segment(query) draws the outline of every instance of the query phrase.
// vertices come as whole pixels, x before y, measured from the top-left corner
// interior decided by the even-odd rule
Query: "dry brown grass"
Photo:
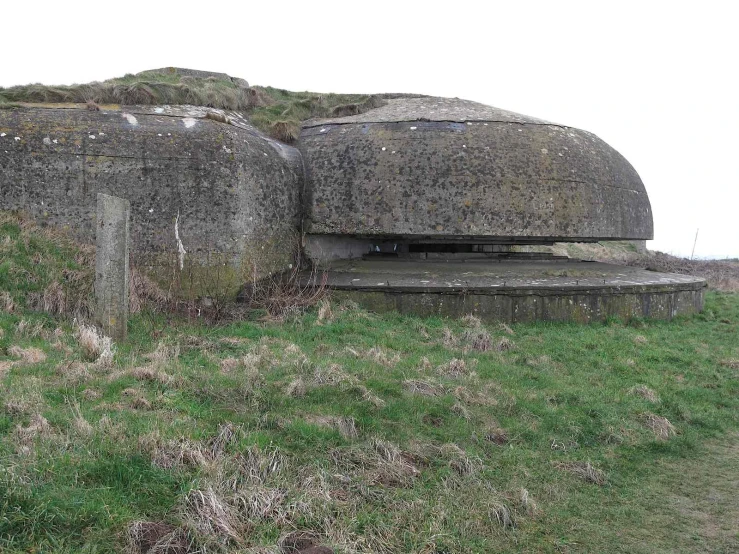
[[[142,367],[135,367],[128,372],[126,372],[137,380],[142,381],[157,382],[161,384],[166,384],[170,382],[172,378],[171,376],[160,370],[155,367],[147,366]]]
[[[482,325],[480,318],[471,314],[463,316],[459,321],[465,326],[473,329],[480,328]]]
[[[363,479],[370,484],[406,488],[411,486],[420,473],[412,461],[413,455],[403,451],[394,443],[380,439],[373,439],[369,443],[347,449],[336,450],[331,454],[340,470]]]
[[[186,467],[199,468],[206,467],[212,458],[207,448],[202,445],[194,443],[186,439],[174,440],[164,440],[158,432],[153,432],[139,438],[138,444],[141,452],[149,456],[153,465],[161,468],[168,469]]]
[[[394,367],[400,360],[400,355],[397,353],[390,353],[384,348],[377,346],[367,350],[364,357],[384,367]]]
[[[351,387],[361,395],[362,399],[374,405],[375,407],[380,408],[384,407],[387,404],[384,400],[376,395],[370,390],[365,386],[360,384],[356,384]]]
[[[718,363],[722,366],[725,367],[732,369],[739,369],[739,359],[724,359],[726,360],[722,360]]]
[[[81,411],[79,403],[75,402],[70,403],[73,416],[73,427],[77,434],[82,436],[87,437],[93,434],[94,430],[92,426],[84,417]]]
[[[336,386],[342,384],[356,384],[357,380],[355,377],[345,372],[340,364],[332,363],[325,367],[319,367],[315,369],[313,374],[312,383],[317,386],[321,386],[325,385],[332,386]]]
[[[278,140],[279,140],[288,144],[293,144],[300,137],[300,124],[295,121],[283,121],[281,120],[273,122],[270,126],[270,135]]]
[[[17,335],[27,338],[36,338],[41,337],[46,338],[47,334],[44,328],[43,322],[39,321],[33,322],[25,319],[21,319],[16,326]]]
[[[459,343],[459,339],[455,335],[448,327],[442,328],[442,343],[444,347],[448,349],[452,349],[457,348]]]
[[[115,349],[112,339],[99,332],[94,326],[83,324],[79,324],[75,333],[75,337],[83,354],[88,361],[93,362],[102,367],[107,367],[112,365]]]
[[[504,323],[500,323],[498,326],[501,331],[504,332],[509,335],[515,335],[514,331],[511,327]]]
[[[515,345],[513,341],[506,337],[502,337],[497,343],[495,347],[495,350],[502,352],[508,351],[514,349]]]
[[[17,425],[14,432],[15,438],[18,443],[24,446],[28,446],[34,442],[38,437],[48,437],[53,434],[52,428],[48,421],[41,414],[34,414],[30,419],[28,426]]]
[[[152,410],[153,406],[149,400],[141,396],[132,398],[131,405],[134,409],[147,411]]]
[[[498,425],[492,425],[485,431],[485,439],[488,441],[500,446],[507,444],[510,441],[507,431]]]
[[[464,359],[454,358],[447,363],[441,365],[435,370],[441,375],[451,378],[457,378],[470,376],[472,372],[471,371]]]
[[[0,311],[4,312],[9,314],[14,312],[16,306],[12,296],[7,291],[0,291]]]
[[[287,318],[301,313],[325,299],[328,294],[327,281],[327,272],[319,273],[315,265],[308,268],[310,274],[307,278],[303,276],[305,265],[301,263],[302,257],[299,241],[295,240],[293,244],[293,256],[294,262],[288,271],[260,278],[258,268],[254,265],[252,281],[243,288],[240,298],[249,308],[265,310],[273,321],[283,321]]]
[[[11,356],[20,358],[19,363],[28,365],[41,363],[46,361],[47,357],[43,350],[35,347],[22,348],[14,345],[8,348],[8,354]]]
[[[0,379],[3,379],[8,372],[17,362],[15,361],[0,361]]]
[[[656,392],[645,385],[641,384],[633,387],[629,390],[629,393],[642,398],[652,403],[657,403],[660,401],[658,396]]]
[[[441,385],[427,381],[421,380],[414,380],[411,379],[403,381],[403,389],[412,394],[434,397],[435,396],[441,396],[445,394],[445,390]]]
[[[677,434],[676,428],[674,426],[667,418],[651,413],[645,413],[641,415],[641,421],[654,435],[659,440],[667,440],[671,437]]]
[[[66,361],[59,364],[56,368],[55,372],[59,375],[66,381],[71,384],[78,385],[86,382],[92,378],[92,375],[88,369],[87,364],[76,361]]]
[[[307,422],[317,426],[333,429],[339,432],[342,437],[347,440],[353,440],[359,438],[359,432],[356,426],[356,420],[352,417],[329,416],[309,415],[304,418]]]
[[[456,444],[452,443],[448,443],[440,446],[440,456],[447,461],[448,466],[460,476],[465,477],[470,476],[478,472],[482,468],[483,464],[481,459],[476,457],[471,457],[462,449]]]
[[[211,487],[201,490],[191,490],[186,497],[184,510],[186,522],[201,535],[215,537],[223,537],[237,545],[242,545],[244,526],[239,520],[235,509]]]
[[[460,402],[456,402],[451,408],[451,412],[466,420],[470,420],[472,416],[470,412],[465,405]]]
[[[330,301],[326,299],[322,299],[319,303],[318,308],[318,312],[316,322],[317,325],[322,325],[325,323],[330,323],[334,317]]]
[[[186,530],[168,523],[162,522],[134,521],[128,528],[128,545],[130,554],[194,554],[198,552],[194,540]]]
[[[83,391],[82,395],[84,399],[88,401],[93,401],[98,400],[103,396],[97,389],[88,388]]]
[[[573,461],[571,462],[555,462],[554,466],[559,469],[569,472],[577,476],[586,482],[602,486],[606,484],[606,476],[602,471],[594,467],[590,462]]]
[[[488,331],[482,328],[474,328],[476,329],[467,330],[463,336],[463,340],[474,350],[480,352],[486,352],[492,350],[494,347],[492,338]]]
[[[307,386],[304,379],[301,377],[295,377],[286,387],[284,392],[286,396],[296,398],[300,398],[304,397],[307,392]]]
[[[499,401],[495,394],[499,392],[497,385],[489,383],[480,390],[473,390],[461,385],[454,388],[453,393],[455,397],[461,402],[468,405],[477,406],[484,406],[489,407],[498,405]]]

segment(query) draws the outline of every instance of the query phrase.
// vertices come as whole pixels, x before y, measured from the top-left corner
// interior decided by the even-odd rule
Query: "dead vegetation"
[[[47,360],[47,356],[42,349],[35,347],[22,348],[14,345],[8,348],[8,355],[15,357],[20,358],[17,363],[28,365],[41,363]]]
[[[323,416],[309,415],[304,417],[307,422],[318,426],[336,430],[345,440],[353,440],[359,438],[359,432],[356,425],[356,421],[353,417],[335,416]]]
[[[479,319],[474,316],[466,316],[463,320],[463,324],[468,327],[461,335],[457,336],[450,328],[446,327],[442,328],[441,344],[446,348],[450,350],[461,350],[465,352],[473,351],[478,352],[487,352],[492,351],[501,352],[505,352],[514,348],[515,346],[512,340],[506,336],[496,339],[493,338],[490,333],[481,323]],[[512,331],[507,325],[500,329],[512,333]]]
[[[585,482],[595,484],[601,486],[605,485],[607,481],[604,472],[593,466],[590,462],[573,461],[571,462],[555,462],[554,465],[557,468],[573,474],[585,481]]]
[[[361,478],[370,484],[404,488],[410,487],[420,474],[420,470],[414,465],[412,454],[403,451],[394,443],[380,439],[374,439],[367,444],[347,449],[337,450],[331,454],[338,469]]]
[[[651,413],[645,413],[641,415],[641,420],[646,427],[653,433],[656,439],[661,440],[667,440],[677,434],[676,428],[674,426],[667,418]]]
[[[101,367],[108,367],[112,364],[115,351],[115,347],[111,338],[104,335],[93,326],[84,324],[79,324],[77,328],[75,336],[81,349],[83,354],[88,361],[92,362]]]
[[[462,377],[468,377],[474,373],[465,361],[466,360],[454,358],[447,363],[440,365],[436,370],[440,375],[455,379]]]
[[[459,401],[467,405],[474,406],[480,406],[489,407],[499,405],[498,395],[502,392],[498,386],[494,383],[489,383],[476,390],[474,390],[462,385],[455,387],[452,393]]]
[[[497,425],[491,425],[485,434],[485,439],[490,442],[499,446],[507,444],[510,440],[508,434],[506,430]]]
[[[39,414],[35,414],[30,418],[30,422],[25,426],[18,424],[15,429],[15,436],[16,442],[22,446],[29,446],[38,438],[49,437],[52,433],[52,428],[46,418]]]
[[[629,393],[640,397],[646,400],[651,403],[659,403],[659,398],[656,392],[645,385],[641,384],[633,387],[629,390]]]
[[[128,541],[131,554],[194,554],[197,550],[194,540],[184,529],[165,522],[135,521],[128,527]]]
[[[238,298],[249,308],[265,310],[273,320],[283,321],[288,317],[298,315],[308,308],[320,303],[326,299],[328,293],[327,284],[327,274],[311,265],[308,277],[302,274],[306,266],[300,262],[302,258],[297,244],[294,254],[294,262],[288,271],[258,279],[258,270],[255,266],[252,281],[243,288]],[[330,305],[325,302],[321,304],[324,310],[322,321],[330,316]]]
[[[444,387],[438,384],[423,380],[416,380],[411,379],[403,381],[403,387],[408,393],[412,394],[432,397],[445,395],[445,391]]]

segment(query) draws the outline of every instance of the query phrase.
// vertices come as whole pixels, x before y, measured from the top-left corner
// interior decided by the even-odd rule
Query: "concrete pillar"
[[[96,247],[96,277],[95,284],[96,310],[95,314],[97,322],[102,328],[104,333],[116,340],[125,339],[127,332],[127,324],[129,312],[129,232],[130,204],[128,200],[104,194],[97,194]]]

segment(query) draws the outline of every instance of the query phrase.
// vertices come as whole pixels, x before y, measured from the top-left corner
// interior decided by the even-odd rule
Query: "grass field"
[[[90,553],[95,552],[238,553],[297,552],[308,544],[324,545],[336,552],[421,553],[534,552],[737,552],[739,546],[739,294],[709,292],[704,313],[670,322],[616,321],[586,326],[565,324],[484,325],[472,317],[450,320],[371,314],[352,305],[327,302],[280,322],[257,319],[215,325],[144,310],[132,317],[128,341],[113,345],[67,316],[30,310],[86,314],[83,296],[90,293],[89,255],[62,237],[5,214],[0,227],[0,552]]]
[[[712,293],[703,315],[670,323],[644,322],[584,326],[557,324],[519,325],[509,329],[480,325],[473,319],[450,321],[370,314],[352,306],[323,305],[322,309],[279,324],[244,322],[215,328],[141,313],[132,321],[130,341],[115,346],[115,358],[98,361],[98,346],[70,323],[26,311],[0,314],[0,367],[0,550],[8,552],[109,552],[140,544],[130,537],[134,522],[165,522],[161,529],[185,551],[271,551],[290,531],[311,531],[338,552],[624,552],[733,552],[739,547],[737,505],[739,405],[739,296]]]

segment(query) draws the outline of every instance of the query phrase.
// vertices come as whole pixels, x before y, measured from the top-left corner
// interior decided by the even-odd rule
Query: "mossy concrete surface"
[[[640,177],[626,159],[594,134],[571,127],[547,122],[466,100],[429,97],[390,99],[385,106],[354,116],[305,122],[299,143],[307,168],[306,191],[306,232],[318,234],[384,236],[420,239],[483,238],[506,241],[521,240],[551,242],[555,240],[652,239],[653,231],[651,205]]]
[[[436,262],[362,260],[335,263],[327,272],[327,283],[337,297],[351,299],[376,312],[394,311],[416,315],[460,317],[471,313],[486,321],[519,322],[542,321],[573,321],[585,323],[615,317],[627,320],[633,318],[670,319],[678,315],[697,313],[702,311],[705,280],[689,276],[653,272],[641,269],[594,262],[568,261],[514,261]],[[321,274],[311,277],[315,280],[321,279]]]
[[[239,289],[232,278],[256,274],[261,276],[285,269],[293,262],[293,248],[287,243],[276,243],[294,235],[299,227],[299,197],[302,180],[302,167],[298,151],[263,135],[237,114],[213,109],[184,106],[109,106],[93,112],[75,105],[67,107],[30,107],[0,111],[0,204],[4,209],[25,212],[41,225],[68,229],[80,242],[93,243],[96,193],[105,193],[131,201],[131,251],[135,264],[152,268],[152,273],[165,274],[171,283],[173,274],[190,266],[206,277],[193,280],[214,284],[213,269],[228,275],[227,291]],[[196,287],[195,295],[206,294],[204,287]]]

